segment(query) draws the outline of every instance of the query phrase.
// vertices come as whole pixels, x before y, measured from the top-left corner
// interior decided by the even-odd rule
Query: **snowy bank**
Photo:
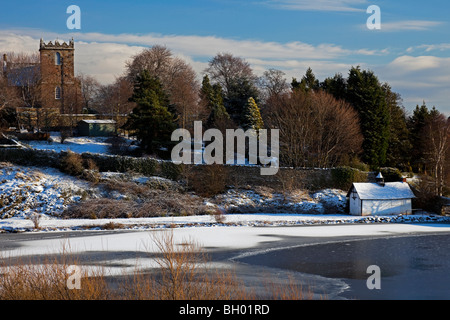
[[[274,214],[224,214],[224,222],[217,222],[214,216],[209,215],[178,217],[130,218],[118,219],[62,219],[54,217],[44,216],[39,220],[39,229],[34,228],[34,222],[29,219],[18,217],[0,220],[0,232],[30,232],[63,231],[108,230],[114,229],[131,230],[170,229],[188,228],[209,227],[214,228],[221,227],[225,228],[238,227],[270,227],[293,226],[330,225],[340,225],[349,224],[353,225],[370,224],[401,224],[450,223],[450,217],[431,215],[406,215],[384,216],[367,216],[367,217],[343,215],[322,215],[300,214]]]

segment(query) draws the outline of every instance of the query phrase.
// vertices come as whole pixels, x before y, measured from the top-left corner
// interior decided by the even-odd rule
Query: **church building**
[[[75,77],[74,70],[74,55],[75,51],[73,38],[68,44],[66,42],[60,43],[58,41],[45,43],[41,38],[39,47],[40,57],[41,89],[41,104],[43,108],[58,108],[62,114],[73,113],[78,113],[80,89]]]
[[[45,43],[41,38],[39,49],[39,62],[34,62],[20,63],[9,61],[7,54],[3,54],[2,69],[2,73],[8,80],[8,85],[12,87],[16,87],[24,92],[33,92],[34,95],[32,104],[25,102],[21,108],[32,108],[55,109],[62,114],[71,114],[80,113],[81,99],[81,94],[80,83],[76,80],[74,71],[75,53],[74,43],[73,39],[67,43],[58,41]]]

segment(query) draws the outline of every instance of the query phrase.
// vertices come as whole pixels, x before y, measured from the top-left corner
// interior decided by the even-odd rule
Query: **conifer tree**
[[[171,134],[176,128],[175,124],[176,120],[172,113],[169,110],[169,99],[163,88],[161,83],[157,77],[150,76],[149,72],[145,70],[138,75],[135,82],[133,96],[129,99],[137,104],[130,115],[125,127],[127,129],[135,132],[135,134],[140,143],[141,147],[149,153],[157,152],[160,148],[168,146],[171,142]]]
[[[208,127],[214,127],[220,121],[225,120],[229,120],[230,117],[224,105],[223,98],[222,88],[220,84],[211,85],[208,75],[205,75],[203,79],[201,91],[200,95],[206,106],[209,112],[208,123]]]
[[[363,143],[363,161],[375,167],[385,165],[387,158],[387,151],[389,143],[389,137],[390,119],[384,92],[378,79],[373,72],[364,70],[362,72],[359,67],[353,67],[350,71],[348,80],[347,95],[347,101],[353,105],[359,114],[360,118],[361,130],[364,138]]]
[[[243,111],[242,121],[242,125],[244,129],[253,129],[257,131],[264,128],[264,123],[261,116],[259,108],[254,100],[251,96],[247,101]]]
[[[259,93],[257,88],[253,83],[246,79],[235,79],[230,85],[229,93],[225,96],[224,103],[227,111],[231,118],[237,123],[243,126],[243,123],[239,122],[243,119],[244,109],[246,104],[251,96],[257,104],[259,100]]]
[[[392,91],[391,87],[388,83],[384,83],[382,86],[385,96],[390,118],[389,135],[389,145],[387,151],[387,160],[386,165],[397,168],[403,171],[407,171],[411,169],[410,164],[411,160],[410,157],[410,153],[412,146],[410,141],[409,132],[407,125],[406,112],[404,108],[401,104],[401,98],[399,94]]]

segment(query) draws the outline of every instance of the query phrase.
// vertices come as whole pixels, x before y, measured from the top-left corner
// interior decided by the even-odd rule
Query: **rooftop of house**
[[[356,191],[358,194],[360,199],[365,200],[390,200],[407,199],[416,198],[410,187],[408,183],[404,182],[388,182],[383,185],[378,183],[353,183],[353,184],[347,196],[351,195],[352,191]]]
[[[114,124],[117,122],[113,120],[81,120],[81,122],[84,122],[90,124]]]

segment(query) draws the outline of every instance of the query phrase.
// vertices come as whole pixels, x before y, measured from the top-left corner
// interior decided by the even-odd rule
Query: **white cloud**
[[[395,91],[399,92],[403,98],[405,107],[411,108],[425,100],[430,107],[434,105],[440,110],[450,116],[450,106],[448,100],[450,93],[450,89],[448,85],[450,82],[450,58],[445,58],[433,56],[416,56],[405,55],[396,58],[390,63],[375,70],[377,74],[381,74],[383,79],[391,84]]]
[[[425,52],[438,51],[445,51],[450,50],[450,43],[442,43],[438,44],[425,44],[408,48],[407,51],[409,53],[419,50],[424,50]]]
[[[88,42],[76,42],[76,54],[75,56],[76,72],[81,72],[92,76],[102,83],[111,83],[115,78],[117,76],[121,75],[124,71],[126,61],[132,56],[142,51],[143,47],[135,46],[130,46],[123,44],[108,43]]]
[[[308,0],[269,0],[264,2],[266,4],[275,8],[287,10],[312,11],[327,11],[350,12],[359,12],[364,11],[367,7],[369,3],[365,0],[314,0],[316,1]]]
[[[444,25],[444,22],[439,21],[417,20],[407,20],[391,22],[383,22],[383,19],[381,22],[381,31],[391,32],[404,31],[426,31]]]

